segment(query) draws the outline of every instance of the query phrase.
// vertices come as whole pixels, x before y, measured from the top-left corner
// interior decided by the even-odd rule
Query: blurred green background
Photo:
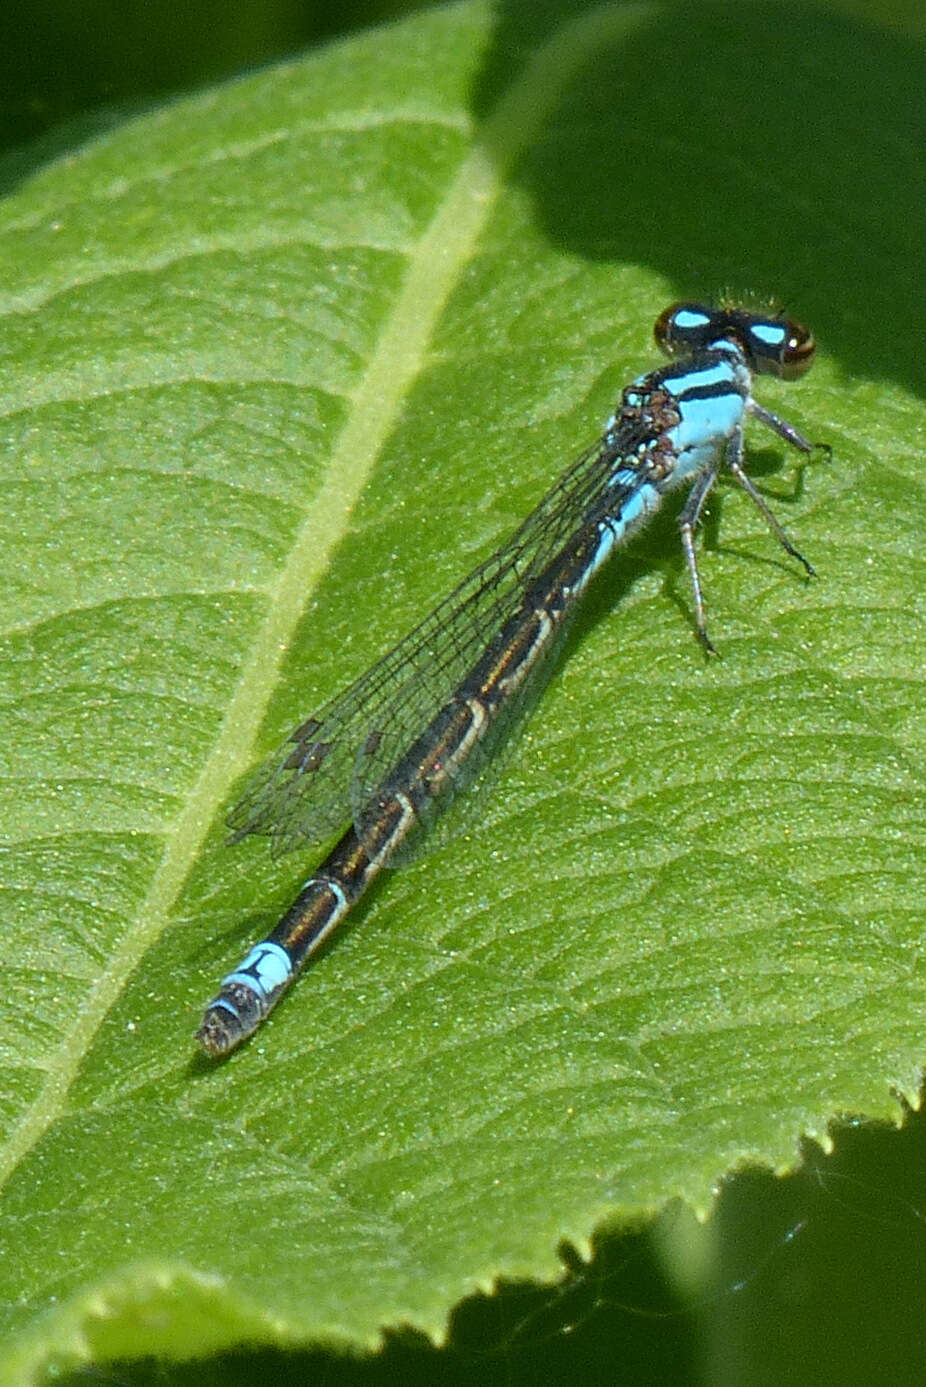
[[[90,129],[101,122],[101,113],[144,106],[169,93],[191,89],[285,57],[325,40],[432,6],[435,0],[246,0],[54,0],[6,0],[0,7],[0,153],[31,142],[62,124],[85,116]],[[923,0],[845,0],[836,8],[900,32],[923,35]],[[547,0],[537,0],[538,12],[548,8]]]
[[[427,7],[423,0],[234,0],[53,0],[7,0],[0,8],[0,152],[37,140],[62,123],[105,110],[125,110],[277,60],[338,35]]]

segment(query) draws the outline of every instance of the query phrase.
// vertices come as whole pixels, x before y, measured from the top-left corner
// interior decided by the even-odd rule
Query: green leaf
[[[501,1277],[553,1278],[562,1238],[585,1250],[595,1229],[645,1217],[679,1198],[706,1213],[718,1179],[747,1160],[785,1169],[838,1111],[897,1118],[892,1088],[914,1099],[921,1060],[923,513],[920,317],[910,286],[923,282],[922,206],[911,168],[922,75],[898,39],[804,7],[518,9],[444,8],[161,110],[38,172],[2,206],[2,460],[7,544],[2,595],[4,1091],[1,1291],[7,1380],[132,1355],[189,1358],[242,1342],[374,1344],[382,1327],[407,1323],[439,1337],[460,1297]],[[781,295],[818,331],[822,359],[800,388],[762,383],[761,399],[835,452],[804,467],[758,425],[750,434],[750,470],[821,576],[805,583],[743,497],[727,490],[711,507],[701,564],[720,661],[705,662],[694,642],[673,514],[667,514],[597,582],[569,651],[478,831],[384,882],[251,1045],[217,1068],[194,1058],[191,1034],[220,976],[271,923],[318,857],[272,863],[261,843],[225,847],[222,820],[253,760],[390,645],[511,530],[606,417],[622,384],[654,363],[650,324],[664,303],[733,282]]]

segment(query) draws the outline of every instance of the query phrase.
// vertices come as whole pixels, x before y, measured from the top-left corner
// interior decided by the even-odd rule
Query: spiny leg
[[[704,504],[717,478],[719,468],[715,466],[699,476],[689,492],[679,517],[681,540],[692,588],[697,636],[706,650],[714,655],[718,653],[707,633],[703,596],[694,541],[694,536]]]
[[[804,453],[811,453],[815,447],[823,447],[828,453],[832,451],[827,444],[813,444],[791,425],[773,412],[760,405],[755,400],[751,399],[747,402],[747,409],[751,416],[757,419],[775,432],[787,442]]]
[[[742,464],[742,433],[737,433],[730,438],[726,452],[726,464],[731,474],[759,511],[770,529],[787,553],[801,563],[810,577],[815,575],[815,568],[795,546],[764,498],[744,470]],[[810,451],[814,445],[809,444],[787,424],[762,409],[760,417],[765,417],[765,422],[774,421],[773,427],[802,451]],[[761,407],[755,407],[754,412]]]

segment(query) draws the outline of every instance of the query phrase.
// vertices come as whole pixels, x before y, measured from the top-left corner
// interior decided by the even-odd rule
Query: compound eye
[[[741,317],[740,338],[754,371],[791,381],[803,375],[811,365],[815,350],[814,338],[809,330],[796,320],[763,317],[744,313]]]
[[[654,326],[654,338],[657,345],[664,351],[670,354],[673,349],[670,345],[672,337],[672,322],[675,312],[679,305],[673,304],[662,311]]]
[[[796,320],[788,320],[784,325],[784,338],[780,355],[780,376],[788,381],[801,377],[809,368],[815,353],[815,340],[810,330]]]
[[[677,302],[664,309],[655,322],[654,335],[657,344],[667,355],[674,355],[682,348],[695,349],[710,335],[718,318],[715,312],[697,303]]]

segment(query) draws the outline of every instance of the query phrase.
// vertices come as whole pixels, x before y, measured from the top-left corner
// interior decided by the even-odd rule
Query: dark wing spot
[[[371,757],[376,754],[382,740],[383,735],[381,731],[374,729],[367,737],[364,742],[362,748],[363,754]]]
[[[287,740],[294,743],[302,743],[312,740],[321,728],[321,724],[315,717],[310,717],[298,726],[290,735]]]
[[[285,770],[295,770],[301,773],[307,773],[317,770],[330,752],[333,743],[320,742],[302,743],[286,758],[283,764]]]

